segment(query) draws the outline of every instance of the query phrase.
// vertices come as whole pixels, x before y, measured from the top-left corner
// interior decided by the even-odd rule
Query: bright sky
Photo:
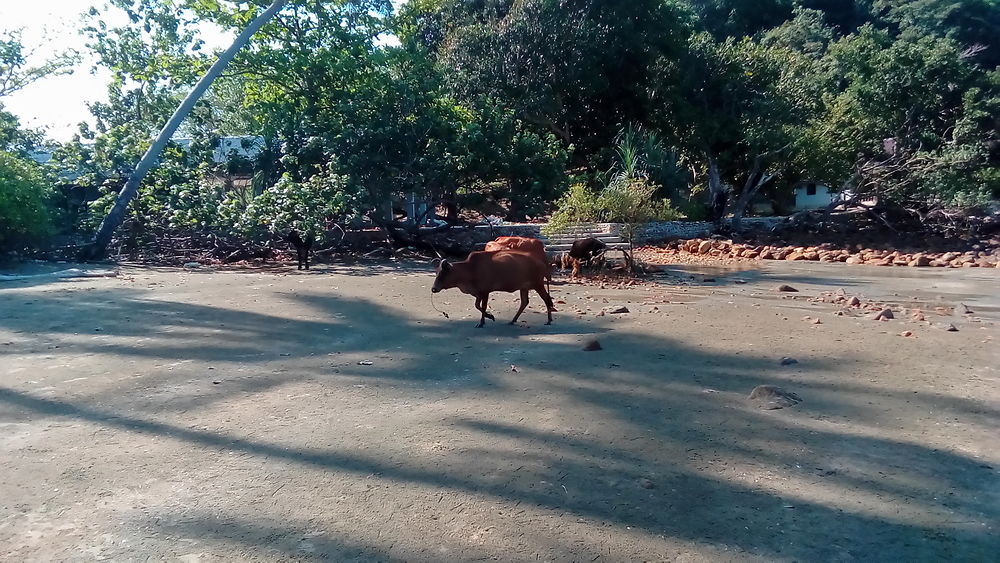
[[[85,46],[86,38],[78,31],[82,28],[80,16],[92,6],[97,6],[110,26],[127,24],[125,14],[116,9],[108,10],[104,0],[0,0],[0,30],[23,29],[23,44],[35,52],[30,61],[39,62],[62,50],[75,49],[84,56],[73,74],[43,79],[1,100],[6,110],[19,116],[22,126],[46,129],[48,138],[58,141],[68,141],[78,130],[78,124],[82,121],[93,123],[86,102],[107,101],[106,88],[111,76],[105,71],[92,71],[94,60],[89,57]],[[206,26],[203,38],[208,49],[229,47],[235,34]],[[406,0],[393,0],[393,4],[398,8]]]
[[[46,78],[0,100],[7,110],[19,116],[22,126],[46,128],[48,137],[57,141],[68,141],[78,130],[78,122],[91,121],[86,102],[107,100],[106,89],[110,76],[105,72],[92,73],[93,59],[87,57],[85,45],[86,39],[79,31],[82,27],[79,16],[95,4],[105,14],[104,0],[0,0],[0,30],[22,29],[24,45],[33,51],[32,62],[39,62],[55,53],[76,48],[85,58],[71,75]],[[204,38],[209,48],[229,45],[230,35],[215,31]],[[115,10],[105,20],[111,25],[120,25],[128,21],[122,12]]]

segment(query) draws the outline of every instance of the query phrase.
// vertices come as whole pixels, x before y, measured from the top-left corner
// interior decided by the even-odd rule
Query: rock
[[[819,260],[819,255],[817,252],[813,251],[809,251],[807,250],[803,255],[804,260],[813,261]]]
[[[645,489],[652,489],[656,486],[654,482],[649,479],[645,478],[641,478],[637,480],[639,486]]]
[[[940,262],[950,263],[961,255],[959,253],[951,252],[947,252],[939,258]]]
[[[707,254],[711,250],[712,246],[712,242],[708,240],[702,242],[698,245],[697,250],[698,254]]]
[[[864,260],[860,257],[856,255],[851,255],[846,258],[845,262],[848,264],[860,264],[864,263]]]
[[[874,320],[881,321],[885,321],[889,320],[894,319],[893,312],[888,308],[884,308],[872,317]]]
[[[622,305],[623,306],[612,306],[603,308],[601,312],[607,314],[614,314],[629,313],[630,311],[626,306]]]
[[[758,257],[763,260],[769,260],[774,258],[774,256],[770,250],[764,250],[759,253]]]
[[[943,325],[944,330],[948,332],[958,332],[958,328],[953,324],[950,323],[944,326]]]
[[[793,251],[786,255],[784,259],[787,261],[798,261],[805,260],[805,255],[798,251]]]
[[[899,334],[904,337],[909,337],[913,335],[912,331],[906,330]]]
[[[592,339],[587,341],[583,348],[584,351],[597,351],[602,350],[602,347],[598,340]]]
[[[812,321],[812,324],[822,324],[822,321],[818,318],[817,318]]]
[[[795,358],[789,357],[782,357],[779,363],[782,366],[792,365],[800,363]]]
[[[848,300],[847,305],[851,307],[857,307],[861,306],[861,302],[859,298],[857,296],[853,296]]]
[[[960,303],[955,309],[954,313],[957,315],[970,315],[975,312],[967,307],[964,303]]]
[[[930,265],[932,261],[928,256],[922,254],[918,254],[909,262],[909,266],[914,267],[925,267]]]
[[[191,261],[193,262],[188,262],[184,263],[183,267],[193,269],[202,267],[202,263]]]
[[[781,292],[798,292],[798,290],[790,285],[782,284],[776,288],[776,291]]]
[[[750,394],[748,399],[759,407],[768,410],[779,409],[796,405],[803,400],[795,394],[784,390],[779,387],[771,385],[761,385],[754,388]]]

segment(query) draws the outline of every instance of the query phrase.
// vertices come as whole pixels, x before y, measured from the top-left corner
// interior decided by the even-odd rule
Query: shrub
[[[51,208],[52,184],[45,176],[40,167],[32,161],[7,152],[0,151],[0,248],[22,245],[40,240],[52,233],[52,219]]]

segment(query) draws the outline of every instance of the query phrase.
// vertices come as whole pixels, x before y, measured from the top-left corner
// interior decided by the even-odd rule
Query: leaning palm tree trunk
[[[258,30],[282,8],[288,0],[276,0],[245,28],[226,51],[222,53],[216,61],[185,98],[165,125],[154,142],[147,150],[117,197],[116,203],[103,221],[93,242],[81,253],[83,258],[96,258],[104,255],[114,232],[122,224],[129,204],[137,193],[138,188],[145,176],[152,167],[169,140],[197,102],[212,83]]]

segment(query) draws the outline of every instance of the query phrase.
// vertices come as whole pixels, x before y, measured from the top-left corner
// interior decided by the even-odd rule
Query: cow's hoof
[[[485,323],[481,323],[476,325],[476,328],[483,328],[484,324]]]

